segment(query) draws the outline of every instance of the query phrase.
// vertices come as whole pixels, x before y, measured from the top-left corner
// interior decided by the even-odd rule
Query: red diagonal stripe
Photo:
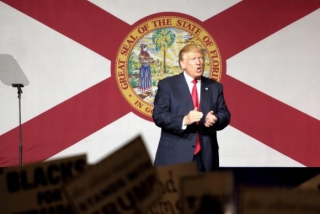
[[[227,76],[224,80],[225,84],[229,87],[224,88],[228,104],[230,106],[232,114],[232,126],[238,129],[256,139],[264,143],[278,151],[307,166],[319,166],[320,160],[320,148],[319,144],[320,134],[320,122],[316,119],[309,116],[283,103],[278,101],[231,77]],[[232,84],[232,89],[229,88]]]
[[[263,0],[244,0],[223,12],[207,20],[203,24],[216,41],[221,51],[223,59],[228,59],[231,57],[281,29],[316,10],[320,7],[320,0]]]
[[[9,5],[40,22],[61,33],[84,46],[109,59],[113,59],[123,39],[131,29],[129,25],[122,21],[88,1],[86,0],[7,0],[3,0],[3,2]]]
[[[319,166],[320,161],[319,154],[320,147],[317,145],[320,138],[319,130],[320,122],[315,119],[248,86],[228,76],[223,76],[222,80],[226,87],[226,97],[233,116],[232,118],[231,125],[271,147],[299,162],[307,166]],[[272,1],[268,0],[257,1],[253,0],[246,0],[205,22],[206,28],[210,30],[217,42],[224,58],[227,59],[249,47],[264,38],[272,34],[295,21],[307,15],[320,7],[320,1],[313,1],[295,0],[291,1],[281,0],[276,0]]]
[[[112,77],[87,90],[41,114],[29,121],[23,124],[23,163],[26,163],[43,160],[72,145],[82,139],[97,131],[131,111],[131,109],[120,93],[114,77]],[[109,59],[113,60],[124,36],[130,28],[119,20],[87,1],[71,0],[66,1],[62,0],[56,1],[43,0],[19,1],[4,1],[8,4],[82,44]],[[0,166],[18,165],[18,144],[19,140],[18,136],[18,127],[0,136],[0,149],[2,157],[0,160]]]
[[[23,124],[23,162],[27,163],[46,159],[51,156],[70,146],[120,118],[131,110],[130,106],[124,101],[119,91],[114,79],[110,78],[102,82],[68,100],[41,114],[29,121]],[[18,127],[0,136],[1,145],[1,154],[9,155],[0,159],[0,166],[18,165]],[[108,94],[114,94],[108,99]],[[108,138],[105,142],[108,143]],[[4,163],[2,159],[6,160]]]

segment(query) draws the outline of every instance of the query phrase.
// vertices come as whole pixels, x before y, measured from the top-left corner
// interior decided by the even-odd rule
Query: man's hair
[[[196,44],[190,44],[186,45],[180,50],[179,55],[179,65],[181,68],[180,61],[184,60],[183,59],[183,57],[186,53],[193,52],[197,52],[202,53],[203,57],[204,56],[206,52],[204,48],[200,45]]]

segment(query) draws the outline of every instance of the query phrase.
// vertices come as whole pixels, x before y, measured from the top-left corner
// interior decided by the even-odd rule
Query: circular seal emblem
[[[212,36],[200,25],[188,19],[175,16],[162,16],[145,21],[134,28],[123,41],[118,51],[116,59],[115,68],[116,78],[118,86],[125,99],[129,102],[131,106],[141,113],[149,117],[152,117],[153,103],[157,90],[158,81],[169,76],[175,75],[181,72],[178,60],[178,55],[181,48],[187,44],[193,43],[201,45],[206,51],[204,76],[214,79],[220,82],[222,71],[222,62],[220,53],[216,43]]]

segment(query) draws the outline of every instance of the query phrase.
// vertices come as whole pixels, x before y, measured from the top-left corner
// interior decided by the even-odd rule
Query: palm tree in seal
[[[163,51],[163,65],[162,70],[163,74],[166,74],[166,53],[167,51],[175,41],[176,35],[168,28],[161,28],[163,29],[159,29],[154,32],[151,39],[155,46],[156,51]]]

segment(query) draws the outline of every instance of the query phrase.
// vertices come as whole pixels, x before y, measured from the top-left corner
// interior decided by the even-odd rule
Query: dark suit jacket
[[[223,86],[216,81],[205,77],[201,78],[200,110],[204,115],[198,126],[196,123],[190,125],[183,131],[182,124],[183,119],[190,111],[194,109],[190,92],[183,73],[181,74],[166,78],[158,82],[158,90],[155,97],[153,114],[152,115],[154,121],[157,126],[161,127],[161,135],[154,163],[155,166],[189,162],[193,160],[193,156],[197,131],[200,137],[201,153],[204,165],[207,171],[217,169],[219,165],[218,146],[216,131],[224,129],[229,124],[231,116],[224,99],[223,90]],[[207,113],[213,110],[215,116],[219,119],[213,126],[208,128],[204,126],[204,121]]]

